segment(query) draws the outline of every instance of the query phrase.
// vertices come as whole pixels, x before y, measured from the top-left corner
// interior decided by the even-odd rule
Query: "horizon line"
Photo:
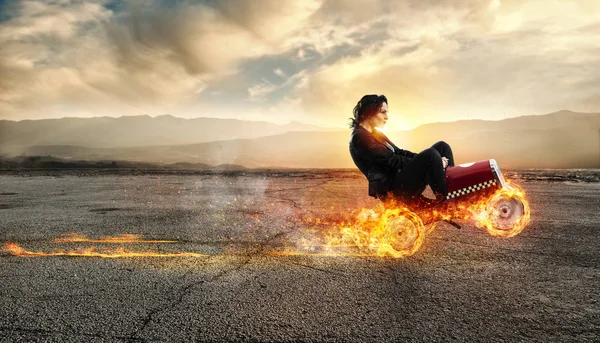
[[[178,117],[168,113],[153,116],[148,114],[125,115],[115,116],[106,115],[100,116],[85,117],[69,116],[34,119],[28,119],[30,118],[15,120],[0,118],[0,121],[9,121],[14,122],[33,121],[71,119],[98,119],[103,118],[118,119],[126,117],[149,117],[153,119],[160,117],[169,117],[186,120],[205,119],[228,120],[232,120],[244,122],[252,122],[267,123],[280,126],[289,125],[295,123],[317,127],[325,129],[348,129],[347,124],[336,126],[322,126],[318,124],[313,124],[297,120],[292,120],[286,123],[282,124],[266,120],[257,120],[233,118],[213,117],[191,117],[193,118]],[[530,116],[540,116],[566,112],[578,114],[600,114],[600,112],[578,112],[567,109],[561,109],[559,110],[546,113],[524,114],[514,116],[510,116],[500,119],[489,119],[475,118],[444,121],[428,122],[407,129],[391,130],[392,131],[410,131],[425,125],[443,123],[449,123],[471,121],[481,121],[496,122],[504,120]]]

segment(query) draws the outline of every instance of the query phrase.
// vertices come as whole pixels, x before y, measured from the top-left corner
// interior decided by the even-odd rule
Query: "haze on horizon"
[[[495,120],[527,114],[543,114],[567,108],[578,112],[600,112],[600,2],[593,0],[561,1],[533,0],[448,0],[444,1],[326,0],[294,1],[266,0],[147,1],[9,0],[0,2],[0,119],[18,120],[47,118],[169,114],[185,118],[206,117],[264,120],[279,123],[295,121],[330,127],[344,127],[355,103],[363,94],[386,94],[390,103],[389,130],[408,129],[430,122],[476,119]]]

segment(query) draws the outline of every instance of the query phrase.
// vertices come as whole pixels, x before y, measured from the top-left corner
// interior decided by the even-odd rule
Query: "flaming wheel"
[[[488,219],[486,226],[489,233],[494,236],[509,238],[514,236],[521,232],[528,223],[529,219],[529,209],[528,204],[523,198],[520,193],[514,189],[508,188],[496,193],[488,202],[486,208]]]
[[[384,217],[384,224],[383,226],[389,254],[395,257],[401,257],[413,255],[419,249],[422,244],[424,239],[425,231],[422,221],[416,214],[407,210],[397,210],[387,212]]]

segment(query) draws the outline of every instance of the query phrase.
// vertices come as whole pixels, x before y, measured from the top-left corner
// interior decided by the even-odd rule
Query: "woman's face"
[[[376,114],[371,117],[370,121],[370,125],[374,128],[383,128],[385,125],[388,118],[388,107],[387,103],[383,102],[379,110]]]

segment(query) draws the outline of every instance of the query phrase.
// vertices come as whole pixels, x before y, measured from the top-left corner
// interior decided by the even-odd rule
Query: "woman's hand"
[[[445,170],[448,166],[448,164],[449,160],[445,157],[442,156],[441,158],[442,158],[443,167]]]

